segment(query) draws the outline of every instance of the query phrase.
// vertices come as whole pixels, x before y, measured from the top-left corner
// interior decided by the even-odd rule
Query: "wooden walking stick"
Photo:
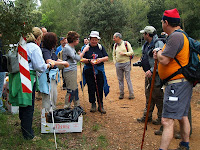
[[[84,100],[84,91],[83,78],[82,73],[83,75],[82,66],[82,62],[80,60],[80,66],[81,80],[81,88],[83,96],[83,102]]]
[[[150,106],[152,97],[152,94],[154,86],[156,73],[157,67],[157,61],[159,60],[155,59],[154,66],[153,74],[151,84],[150,93],[149,97],[148,106],[145,119],[145,123],[143,135],[141,147],[141,150],[142,150],[144,141],[145,133],[145,132],[147,129],[148,118]]]

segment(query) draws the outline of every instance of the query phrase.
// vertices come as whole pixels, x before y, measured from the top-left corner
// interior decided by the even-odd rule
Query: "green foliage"
[[[180,14],[181,19],[182,27],[189,35],[190,36],[196,39],[199,39],[200,31],[200,17],[199,13],[200,7],[199,0],[184,0],[184,4],[181,0],[172,1],[174,0],[166,0],[165,3],[167,9],[170,9],[177,8]]]
[[[98,145],[103,148],[106,149],[107,145],[108,147],[108,142],[105,136],[104,135],[100,135],[98,138]]]
[[[160,34],[163,30],[162,29],[161,18],[162,20],[163,13],[165,10],[166,9],[164,4],[165,0],[148,0],[148,2],[150,5],[150,9],[147,15],[149,24],[155,27],[157,31],[157,34],[160,35]]]
[[[147,24],[148,26],[147,14],[149,10],[149,7],[147,2],[143,0],[136,0],[138,1],[132,0],[123,0],[124,8],[127,9],[127,13],[126,15],[127,17],[126,24],[123,28],[122,35],[123,33],[123,38],[131,43],[133,47],[138,47],[143,45],[138,45],[142,43],[139,43],[138,40],[140,39],[141,35],[139,31],[143,29]]]
[[[100,125],[99,124],[95,124],[92,126],[92,130],[96,132],[100,129]]]
[[[17,43],[22,35],[26,35],[26,33],[30,32],[33,26],[33,20],[34,18],[32,12],[35,8],[34,2],[31,0],[16,0],[15,3],[15,5],[12,1],[8,0],[1,0],[0,3],[0,33],[2,33],[3,34],[2,39],[4,47],[4,49],[6,45],[11,44]]]
[[[81,1],[82,0],[42,0],[41,4],[42,18],[41,22],[42,26],[45,26],[48,30],[49,31],[54,32],[59,36],[66,36],[67,32],[72,30],[78,32],[79,32],[77,20],[78,20],[77,16],[79,12],[78,10],[79,10],[78,6]]]
[[[79,23],[82,35],[89,35],[90,31],[92,30],[96,30],[100,32],[100,35],[102,39],[101,41],[103,45],[107,48],[107,52],[111,50],[111,46],[113,42],[112,40],[114,32],[120,32],[122,31],[122,27],[126,25],[126,8],[124,8],[121,2],[122,1],[114,1],[113,3],[108,0],[100,0],[102,1],[96,0],[91,1],[89,0],[85,0],[85,1],[81,3],[80,8],[79,19]]]

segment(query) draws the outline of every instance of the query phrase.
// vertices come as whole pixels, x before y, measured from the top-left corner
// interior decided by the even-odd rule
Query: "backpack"
[[[186,66],[182,66],[176,57],[174,58],[176,61],[181,67],[180,69],[165,79],[163,81],[164,84],[172,78],[178,74],[183,74],[184,76],[188,81],[193,83],[193,86],[200,82],[200,56],[199,58],[200,52],[200,42],[190,37],[188,37],[187,33],[182,30],[177,30],[174,32],[180,32],[184,34],[185,34],[189,41],[190,55],[188,64]]]
[[[126,48],[127,52],[128,52],[128,50],[127,41],[124,41],[124,44]],[[134,55],[134,54],[130,56],[130,62],[132,58],[133,60]],[[117,47],[117,46],[116,42],[115,45],[115,51]]]
[[[18,53],[18,47],[16,47],[15,51],[13,48],[13,51],[9,51],[8,54],[2,56],[2,66],[4,71],[11,73],[15,73],[19,72],[19,68]]]

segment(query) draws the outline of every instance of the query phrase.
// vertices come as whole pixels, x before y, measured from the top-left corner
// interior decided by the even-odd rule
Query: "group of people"
[[[30,73],[32,84],[32,93],[23,93],[21,88],[16,91],[10,91],[10,97],[19,103],[19,117],[21,121],[21,127],[23,135],[25,139],[32,139],[35,137],[33,132],[32,125],[34,106],[35,91],[39,80],[39,89],[42,94],[42,106],[48,113],[51,109],[56,110],[57,92],[57,83],[59,79],[59,71],[58,66],[63,66],[62,73],[64,81],[64,86],[67,91],[65,97],[65,102],[64,109],[70,108],[73,101],[75,107],[81,106],[79,97],[77,81],[77,62],[80,61],[85,64],[83,70],[83,85],[87,84],[88,88],[89,101],[91,104],[90,112],[94,112],[98,111],[104,114],[106,113],[103,103],[103,95],[107,96],[109,92],[109,88],[106,77],[104,66],[104,62],[108,61],[108,55],[104,47],[99,43],[100,37],[98,31],[91,31],[89,38],[84,38],[84,45],[80,52],[76,53],[75,46],[79,44],[79,39],[80,35],[74,31],[69,31],[66,37],[62,37],[60,40],[61,45],[56,50],[57,36],[54,32],[49,32],[44,28],[34,27],[31,33],[27,33],[27,49]],[[163,30],[167,34],[166,43],[159,39],[156,30],[153,26],[147,26],[139,32],[143,35],[145,42],[142,48],[142,56],[140,60],[132,65],[135,66],[141,66],[145,73],[145,89],[146,103],[143,116],[137,119],[138,122],[145,122],[152,78],[154,67],[154,60],[158,59],[158,68],[156,72],[154,88],[147,121],[159,126],[162,121],[162,134],[160,150],[167,150],[173,135],[174,119],[179,120],[180,126],[180,134],[182,140],[179,145],[179,150],[189,150],[189,146],[190,124],[188,119],[188,115],[192,93],[192,84],[186,80],[182,74],[179,74],[174,77],[162,87],[162,80],[165,79],[180,68],[179,64],[174,60],[175,56],[183,67],[189,62],[189,42],[186,36],[180,32],[176,32],[176,30],[181,30],[179,13],[177,9],[171,9],[164,12],[161,22]],[[119,99],[124,99],[124,75],[128,86],[130,100],[135,98],[132,84],[130,76],[131,66],[131,61],[130,57],[134,54],[131,44],[127,41],[123,41],[121,33],[117,32],[113,35],[114,44],[113,47],[113,61],[115,65],[119,84]],[[14,80],[19,78],[19,73],[9,75],[11,86],[16,85],[19,80]],[[156,120],[152,120],[152,115],[155,105],[158,110]],[[61,56],[58,58],[60,51],[62,51]],[[13,96],[14,92],[19,94]]]
[[[147,107],[149,102],[150,90],[154,68],[155,59],[159,60],[158,61],[158,68],[155,73],[154,85],[152,94],[150,107],[147,121],[152,123],[156,125],[162,124],[160,130],[156,131],[155,130],[155,134],[162,134],[161,142],[159,150],[167,150],[173,137],[174,127],[174,120],[177,119],[180,125],[180,135],[181,141],[177,150],[189,150],[189,137],[191,134],[191,111],[190,104],[192,93],[193,84],[185,79],[184,74],[178,74],[172,78],[166,83],[163,86],[162,80],[166,79],[180,68],[180,65],[176,62],[175,58],[179,60],[182,67],[188,64],[190,55],[189,48],[189,40],[184,34],[180,32],[176,32],[177,30],[181,30],[180,23],[180,17],[179,13],[177,9],[173,9],[167,10],[164,13],[161,21],[163,30],[162,37],[166,36],[165,41],[157,36],[156,29],[152,26],[147,26],[139,32],[143,35],[145,42],[142,48],[142,55],[141,60],[133,64],[133,66],[138,66],[142,67],[145,73],[145,89],[146,103],[143,115],[142,117],[137,119],[138,122],[145,122],[147,111]],[[121,33],[115,33],[113,37],[115,44],[113,47],[113,60],[115,64],[116,68],[117,75],[119,82],[119,86],[120,92],[119,99],[124,99],[124,72],[127,83],[129,91],[129,99],[133,99],[134,97],[132,85],[130,78],[130,65],[128,57],[133,53],[132,49],[129,43],[123,42]],[[152,115],[155,105],[158,111],[156,120],[152,120]]]
[[[179,69],[180,65],[176,62],[175,58],[178,59],[181,65],[184,66],[188,64],[190,55],[189,48],[189,43],[188,39],[184,34],[180,32],[176,32],[177,30],[181,30],[180,23],[180,17],[179,13],[177,9],[173,9],[167,10],[164,13],[161,21],[163,30],[167,35],[165,46],[162,41],[157,40],[157,36],[155,32],[156,31],[154,27],[150,26],[145,27],[144,30],[140,31],[143,35],[146,42],[143,47],[143,53],[141,61],[137,62],[134,66],[142,66],[145,73],[145,94],[147,99],[143,117],[136,120],[143,123],[146,116],[146,112],[149,98],[149,85],[152,79],[152,67],[154,63],[153,59],[157,59],[159,63],[158,64],[158,69],[156,73],[154,89],[152,95],[152,101],[150,107],[148,118],[148,122],[152,121],[152,114],[154,106],[156,105],[158,110],[158,118],[152,123],[156,124],[160,124],[162,121],[162,135],[161,142],[159,150],[167,150],[173,137],[174,127],[174,120],[177,119],[180,125],[180,131],[181,141],[177,150],[189,150],[189,137],[191,133],[190,131],[191,127],[188,118],[188,114],[191,119],[190,104],[192,93],[193,84],[186,80],[183,74],[178,74],[165,83],[161,89],[161,81],[167,78]]]

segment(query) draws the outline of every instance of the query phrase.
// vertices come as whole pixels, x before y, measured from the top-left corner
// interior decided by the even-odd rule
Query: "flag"
[[[32,93],[32,88],[30,74],[28,61],[28,57],[26,47],[26,40],[22,37],[21,37],[19,42],[18,51],[18,56],[19,66],[20,74],[22,89],[23,93]]]

